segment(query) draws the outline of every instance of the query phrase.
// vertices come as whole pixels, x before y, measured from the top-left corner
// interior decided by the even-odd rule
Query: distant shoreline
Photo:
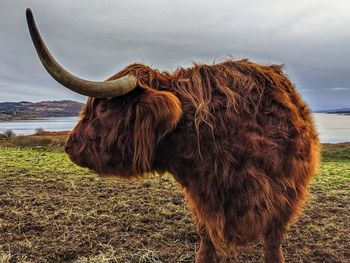
[[[350,115],[350,112],[313,112],[316,113],[321,113],[330,114],[345,115]]]
[[[331,114],[346,115],[350,115],[350,111],[345,110],[347,111],[335,110],[334,111],[332,110],[330,111],[315,111],[311,113],[318,113]]]
[[[5,116],[0,114],[0,122],[13,121],[35,120],[44,120],[50,118],[54,118],[75,117],[79,117],[79,113],[78,115],[70,115],[52,116],[34,116],[30,115],[26,116],[27,115],[19,116],[7,115],[5,118]],[[350,115],[350,112],[330,112],[320,111],[316,111],[312,113],[332,114],[348,116]]]
[[[12,116],[8,118],[2,118],[1,114],[0,116],[0,122],[15,121],[35,120],[43,120],[51,118],[60,118],[75,117],[79,117],[79,115],[74,115],[56,116],[17,116],[19,117]]]

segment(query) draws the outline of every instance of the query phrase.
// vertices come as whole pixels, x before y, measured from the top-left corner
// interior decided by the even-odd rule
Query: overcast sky
[[[65,68],[81,77],[93,80],[103,80],[131,63],[140,62],[161,70],[173,70],[180,66],[185,67],[191,66],[193,62],[202,63],[209,63],[231,57],[235,59],[247,58],[260,63],[285,63],[285,71],[314,110],[350,107],[350,1],[296,0],[292,1],[274,0],[241,1],[226,0],[199,1],[179,0],[129,0],[125,1],[99,0],[52,1],[42,0],[0,0],[0,101],[32,101],[69,99],[85,101],[85,98],[62,87],[51,78],[40,63],[30,39],[25,20],[25,8],[30,7],[34,14],[40,31],[51,52]]]

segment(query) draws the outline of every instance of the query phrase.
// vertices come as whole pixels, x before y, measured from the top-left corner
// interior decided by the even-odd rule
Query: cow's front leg
[[[200,240],[201,238],[200,245],[200,246],[196,256],[196,263],[216,263],[220,262],[220,259],[217,254],[215,250],[215,248],[205,228],[205,226],[200,226],[198,230],[199,230]]]
[[[284,260],[283,253],[281,245],[286,228],[285,225],[275,221],[273,225],[272,223],[268,230],[265,234],[265,262],[268,263],[281,263],[285,262]]]

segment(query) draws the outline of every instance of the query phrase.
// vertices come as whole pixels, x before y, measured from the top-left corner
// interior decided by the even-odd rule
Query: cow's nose
[[[66,142],[65,147],[66,148],[64,148],[66,153],[70,153],[69,152],[72,147],[72,139],[73,138],[69,137]]]
[[[66,146],[65,144],[64,149],[66,153],[70,153],[70,151],[73,147],[73,146],[77,141],[76,137],[71,135],[70,135],[67,140],[66,142]]]
[[[67,154],[69,154],[69,152],[71,148],[71,144],[67,142],[65,145],[64,149]]]

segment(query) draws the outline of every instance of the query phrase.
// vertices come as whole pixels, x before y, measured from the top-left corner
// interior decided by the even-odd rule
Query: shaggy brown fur
[[[182,186],[202,241],[195,262],[218,262],[220,255],[232,253],[236,245],[245,245],[262,235],[266,244],[265,262],[283,262],[281,243],[288,224],[298,215],[306,198],[308,185],[316,171],[319,159],[319,143],[310,112],[293,85],[282,72],[280,65],[259,65],[246,60],[225,62],[213,65],[199,65],[186,69],[181,68],[173,73],[162,73],[143,65],[133,64],[109,79],[114,79],[130,73],[138,78],[138,87],[127,95],[109,99],[89,98],[80,121],[70,135],[66,149],[73,161],[82,166],[88,167],[102,175],[106,174],[127,177],[141,175],[151,172],[170,172]]]

